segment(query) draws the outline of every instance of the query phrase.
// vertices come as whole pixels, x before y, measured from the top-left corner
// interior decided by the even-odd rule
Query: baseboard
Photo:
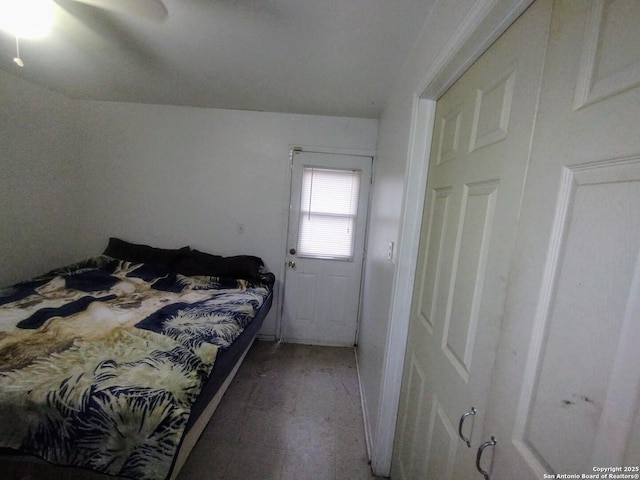
[[[365,435],[365,441],[367,452],[367,457],[371,463],[372,458],[373,442],[370,423],[369,422],[369,416],[367,412],[366,399],[363,388],[361,378],[357,352],[357,348],[354,348],[355,359],[356,363],[356,368],[358,383],[360,394],[362,412]]]

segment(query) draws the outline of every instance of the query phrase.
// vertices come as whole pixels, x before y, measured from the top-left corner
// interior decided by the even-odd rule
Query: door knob
[[[294,261],[288,261],[288,263],[287,264],[289,268],[295,268],[296,264],[296,262]]]

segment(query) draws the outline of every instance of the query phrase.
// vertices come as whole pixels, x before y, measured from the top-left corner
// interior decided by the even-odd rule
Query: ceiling
[[[20,55],[25,65],[23,69],[14,64],[15,38],[0,32],[0,68],[72,98],[308,114],[377,118],[389,91],[424,23],[433,0],[163,0],[169,14],[163,21],[116,13],[70,0],[56,0],[56,22],[52,32],[42,40],[20,40]]]

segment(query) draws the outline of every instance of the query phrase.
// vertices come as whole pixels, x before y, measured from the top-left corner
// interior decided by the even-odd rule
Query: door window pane
[[[353,258],[356,219],[361,172],[350,170],[324,169],[312,167],[304,167],[303,172],[299,229],[297,253],[299,256],[317,258],[349,260]]]

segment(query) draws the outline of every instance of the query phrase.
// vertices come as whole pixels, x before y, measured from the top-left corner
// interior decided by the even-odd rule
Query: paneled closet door
[[[636,0],[579,0],[555,2],[541,99],[508,296],[486,430],[497,437],[492,480],[543,479],[545,474],[598,474],[593,468],[640,466],[640,27],[640,3]]]
[[[550,2],[542,1],[531,8],[490,48],[438,102],[425,205],[397,431],[392,464],[392,479],[476,479],[475,462],[476,450],[490,432],[482,431],[500,326],[525,174],[527,169],[532,128],[535,118],[550,17]],[[460,418],[474,407],[475,414],[467,414],[460,430]]]

